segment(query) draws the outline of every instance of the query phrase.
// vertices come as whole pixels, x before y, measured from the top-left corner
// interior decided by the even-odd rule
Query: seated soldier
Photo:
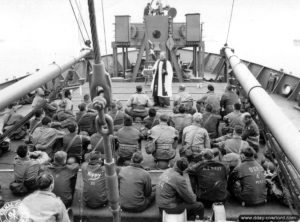
[[[145,126],[148,130],[155,126],[159,124],[159,120],[156,109],[154,108],[150,108],[149,110],[148,117],[144,118],[143,122]]]
[[[89,156],[89,158],[88,162],[84,162],[82,165],[83,191],[83,200],[86,206],[91,208],[95,208],[104,207],[107,203],[108,202],[107,198],[107,194],[105,180],[105,169],[101,160],[101,154],[98,152],[91,152]]]
[[[43,116],[43,112],[44,113],[42,109],[37,109],[34,113],[34,118],[30,120],[29,134],[32,134],[35,129],[40,126],[41,126],[41,121]]]
[[[202,127],[202,114],[200,113],[195,113],[193,116],[193,125],[188,126],[184,128],[183,132],[182,141],[182,148],[179,152],[181,156],[184,156],[188,158],[189,162],[198,162],[198,157],[199,159],[201,151],[206,148],[210,148],[210,139],[207,130]]]
[[[67,153],[63,151],[59,151],[55,153],[54,157],[54,161],[52,165],[48,166],[46,170],[50,172],[52,175],[54,179],[54,186],[53,193],[60,197],[66,207],[70,207],[72,203],[73,195],[75,188],[76,181],[78,169],[79,169],[79,163],[67,164]]]
[[[183,130],[186,127],[192,124],[193,118],[191,114],[186,113],[186,109],[184,105],[185,104],[180,104],[178,108],[179,113],[175,114],[172,115],[172,121],[174,124],[175,129],[178,131],[179,137],[178,143],[181,143],[182,136]]]
[[[66,134],[63,138],[63,149],[68,155],[68,157],[75,157],[77,162],[79,163],[83,162],[85,153],[86,153],[88,144],[90,143],[90,137],[88,136],[82,135],[78,135],[77,132],[77,125],[74,121],[73,123],[70,123],[67,127],[69,134]]]
[[[86,114],[87,110],[86,112],[86,104],[84,103],[82,103],[78,105],[78,107],[79,111],[75,114],[76,117],[75,118],[77,123],[78,123],[83,115]]]
[[[26,187],[28,191],[32,191],[36,189],[36,179],[38,176],[41,168],[41,164],[46,164],[49,160],[49,156],[44,152],[36,151],[32,153],[28,152],[28,147],[25,145],[19,145],[17,149],[17,155],[14,160],[14,182],[17,183],[22,183]],[[14,192],[14,190],[11,191],[17,195],[19,194]],[[30,157],[35,157],[33,158]]]
[[[83,103],[85,104],[87,108],[90,108],[92,106],[92,102],[89,94],[85,94],[83,98]]]
[[[125,108],[125,113],[131,116],[132,118],[139,117],[143,119],[144,118],[148,115],[148,110],[145,108],[148,107],[154,106],[153,105],[150,99],[147,95],[142,92],[142,85],[141,87],[140,85],[136,87],[136,93],[132,95],[129,99],[127,103],[128,108],[126,110]]]
[[[184,90],[186,89],[184,85],[180,85],[179,88],[178,94],[174,96],[174,100],[173,105],[175,109],[175,107],[179,108],[179,105],[182,104],[187,108],[193,107],[193,99],[191,95],[191,94]],[[175,111],[174,113],[176,113]]]
[[[234,128],[233,134],[232,138],[227,139],[224,141],[223,141],[216,143],[216,144],[221,151],[222,154],[225,155],[229,153],[234,153],[239,154],[241,149],[249,146],[248,142],[242,140],[243,127],[238,125],[237,124]]]
[[[169,214],[179,214],[187,210],[187,219],[190,221],[194,221],[197,215],[202,219],[204,215],[204,208],[202,203],[196,201],[196,195],[192,191],[191,185],[186,179],[183,173],[188,166],[188,162],[185,158],[181,158],[177,160],[173,167],[167,170],[159,177],[159,181],[156,187],[156,202],[160,210],[160,211],[165,210]]]
[[[114,131],[117,131],[124,126],[124,121],[125,113],[117,108],[117,105],[115,101],[111,102],[110,112],[109,110],[108,115],[110,115],[112,117],[114,125]]]
[[[71,110],[68,110],[66,109],[67,105],[66,100],[63,100],[59,102],[59,108],[55,115],[53,116],[53,120],[55,121],[59,121],[61,124],[62,128],[64,128],[71,122],[77,121]]]
[[[213,139],[218,137],[218,131],[219,123],[221,119],[221,116],[212,112],[213,110],[212,106],[209,104],[207,104],[205,108],[205,112],[203,114],[203,128],[205,128],[208,132],[210,139]]]
[[[252,148],[254,148],[254,149],[257,153],[259,149],[259,138],[260,134],[259,129],[257,125],[248,112],[242,114],[242,119],[244,123],[244,127],[242,137],[243,140],[247,141]]]
[[[220,102],[221,108],[223,111],[222,116],[226,115],[233,111],[233,107],[235,103],[240,103],[240,102],[239,98],[237,94],[234,90],[234,86],[229,84],[228,86],[227,84],[225,91],[222,96]]]
[[[137,151],[141,149],[141,143],[142,135],[139,130],[136,129],[132,124],[132,119],[130,116],[126,116],[124,120],[124,127],[123,127],[117,131],[116,136],[119,143],[118,152],[119,159],[118,160],[118,165],[127,165],[129,164],[133,154]]]
[[[9,110],[8,111],[3,117],[3,121],[0,122],[0,134],[2,134],[7,131],[11,129],[13,127],[20,121],[24,118],[21,114],[17,114],[15,104],[10,104],[8,107]],[[24,124],[15,130],[10,133],[9,138],[13,140],[20,140],[24,138],[27,134],[27,125],[29,124]]]
[[[64,101],[66,105],[65,110],[70,112],[73,113],[73,107],[72,96],[71,91],[67,89],[67,90],[64,91],[64,97],[63,101]]]
[[[49,103],[47,99],[45,97],[45,92],[42,88],[38,88],[36,91],[36,94],[32,102],[32,108],[35,109],[42,105],[44,102],[45,104],[43,108],[44,112],[45,112],[46,116],[52,117],[57,110],[57,106],[56,103]]]
[[[197,108],[198,112],[200,112],[202,106],[203,108],[208,104],[210,104],[212,107],[212,112],[216,114],[219,114],[220,112],[220,99],[216,94],[214,91],[214,89],[213,85],[209,84],[207,87],[208,91],[205,96],[204,95],[201,99],[197,100]]]
[[[231,128],[231,132],[232,132],[235,126],[238,125],[244,126],[244,124],[242,120],[242,113],[240,112],[241,108],[241,104],[239,103],[235,103],[234,106],[234,110],[225,116],[224,117],[224,121],[228,123],[229,131],[229,133]]]
[[[228,186],[229,190],[233,196],[243,203],[241,205],[255,205],[267,202],[266,201],[267,190],[266,187],[266,181],[263,168],[254,158],[255,151],[252,147],[248,147],[241,150],[241,155],[242,163],[235,167],[229,177],[228,182]]]
[[[52,175],[46,172],[42,172],[37,179],[37,184],[38,190],[25,198],[22,201],[18,207],[18,212],[21,219],[17,221],[35,221],[44,222],[49,221],[66,222],[70,222],[69,216],[65,206],[60,198],[56,197],[52,192],[54,185],[54,179]]]
[[[81,131],[87,132],[89,136],[97,132],[96,131],[95,121],[97,114],[98,113],[92,110],[88,110],[81,118],[78,122],[78,124],[79,132],[83,132]]]
[[[171,159],[175,158],[177,145],[178,143],[178,132],[174,127],[170,126],[169,127],[167,121],[168,123],[169,117],[164,114],[160,116],[160,121],[159,125],[154,126],[150,131],[149,139],[151,140],[155,140],[156,148],[156,149],[152,154],[156,163],[157,163],[157,167],[161,169],[165,169],[168,168],[169,162]]]
[[[227,194],[227,174],[225,165],[217,161],[213,160],[214,154],[211,149],[205,149],[201,152],[203,160],[197,163],[191,167],[187,171],[190,176],[192,186],[197,196],[197,199],[201,201],[206,204],[210,205],[214,202],[222,202],[226,200]]]
[[[154,200],[155,196],[155,191],[151,183],[151,178],[149,173],[143,168],[141,164],[143,160],[142,152],[135,152],[132,157],[130,166],[124,167],[120,169],[119,176],[120,198],[121,203],[121,207],[124,211],[135,212],[141,212],[147,209]]]
[[[32,142],[36,149],[38,150],[45,151],[51,158],[53,155],[53,146],[55,143],[57,139],[62,138],[65,134],[64,132],[50,127],[51,122],[50,118],[46,116],[46,117],[43,118],[41,122],[42,124],[41,126],[36,128],[32,134],[31,136],[32,138]]]

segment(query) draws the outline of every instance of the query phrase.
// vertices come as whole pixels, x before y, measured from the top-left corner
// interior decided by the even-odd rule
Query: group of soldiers
[[[233,87],[229,84],[221,98],[215,93],[213,85],[208,85],[208,93],[194,103],[194,99],[187,91],[185,85],[180,85],[178,93],[174,97],[173,114],[166,114],[153,105],[151,100],[143,91],[142,86],[136,86],[136,92],[128,99],[125,110],[119,101],[112,101],[108,113],[113,120],[114,132],[109,138],[117,161],[117,172],[119,179],[120,201],[122,210],[132,212],[141,212],[148,208],[155,200],[159,209],[168,213],[180,213],[187,210],[189,220],[193,220],[198,216],[204,218],[204,205],[210,205],[215,202],[225,202],[230,194],[244,205],[255,205],[265,203],[267,199],[267,183],[265,177],[266,172],[274,171],[275,167],[271,160],[261,155],[259,140],[260,133],[254,116],[247,112],[240,112],[244,107]],[[15,179],[11,185],[11,190],[17,195],[32,193],[23,200],[21,206],[22,212],[26,212],[25,217],[38,218],[40,222],[59,214],[60,221],[69,221],[66,210],[72,203],[78,169],[82,168],[83,190],[83,203],[90,208],[105,207],[108,203],[105,182],[105,169],[103,165],[105,158],[103,136],[96,130],[95,121],[97,114],[89,95],[85,95],[78,107],[79,111],[74,113],[71,92],[66,90],[62,99],[55,103],[48,104],[48,108],[54,111],[50,114],[39,108],[30,121],[25,143],[18,147],[15,162]],[[152,184],[148,169],[159,169],[164,170],[156,186]],[[38,89],[32,106],[34,107],[44,99],[42,89]],[[45,202],[47,202],[47,213],[42,215],[36,212],[45,211]]]

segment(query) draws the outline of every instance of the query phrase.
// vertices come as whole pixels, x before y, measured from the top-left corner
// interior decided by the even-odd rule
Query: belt
[[[156,147],[157,145],[157,149],[168,149],[168,150],[173,147],[172,144],[157,144]]]

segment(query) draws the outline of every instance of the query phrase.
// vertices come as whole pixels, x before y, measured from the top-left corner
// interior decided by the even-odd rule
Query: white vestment
[[[152,81],[151,88],[153,93],[155,83],[154,85],[156,75],[158,74],[158,92],[157,96],[162,97],[172,97],[172,88],[173,70],[171,64],[169,61],[166,61],[166,67],[167,75],[165,75],[165,83],[164,81],[165,90],[167,93],[167,95],[164,95],[163,92],[163,83],[162,85],[163,79],[163,73],[162,75],[163,64],[164,62],[160,60],[157,60],[153,67],[154,71],[153,79]],[[158,73],[157,71],[158,68]]]

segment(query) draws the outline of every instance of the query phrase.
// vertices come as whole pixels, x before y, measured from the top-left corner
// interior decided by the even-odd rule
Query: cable
[[[227,45],[230,30],[231,23],[233,11],[234,5],[234,0],[232,0],[232,4],[230,18],[228,28],[226,40],[226,43]]]
[[[69,2],[71,6],[75,19],[77,23],[78,27],[79,30],[84,43],[86,43],[86,41],[83,34],[78,20],[76,14],[72,3],[71,0],[69,0]]]
[[[106,32],[105,25],[105,21],[104,16],[105,18],[104,14],[103,1],[104,0],[101,0],[102,11],[103,23],[104,38],[105,40],[105,51],[107,56],[107,47]]]
[[[93,0],[88,0],[89,16],[90,20],[90,24],[92,39],[94,54],[95,55],[94,62],[96,64],[100,64],[101,60],[101,56],[100,49],[98,41],[98,35],[96,21],[95,11],[94,2]]]
[[[82,16],[80,8],[78,4],[77,0],[75,0],[76,5],[79,13],[80,18],[85,30],[87,36],[89,41],[91,41],[90,38],[90,37],[87,30],[85,23],[83,19],[83,16]]]

